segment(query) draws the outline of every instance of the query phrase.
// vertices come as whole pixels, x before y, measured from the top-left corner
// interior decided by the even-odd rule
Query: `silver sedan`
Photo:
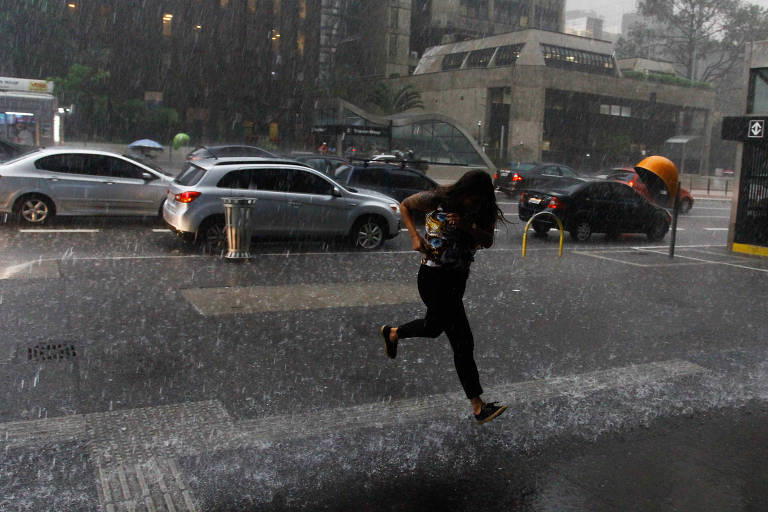
[[[27,223],[42,224],[54,216],[95,215],[159,215],[172,177],[165,174],[159,169],[126,156],[103,151],[68,149],[60,148],[34,151],[0,165],[0,213],[13,213]]]

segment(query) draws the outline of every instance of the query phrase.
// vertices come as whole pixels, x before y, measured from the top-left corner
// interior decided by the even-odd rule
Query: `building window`
[[[496,54],[495,62],[495,66],[511,66],[515,65],[525,44],[517,44],[513,45],[500,46]]]
[[[461,66],[468,52],[459,52],[445,55],[442,62],[442,70],[448,70],[459,69]]]
[[[274,16],[279,17],[281,16],[281,0],[273,0],[273,12]]]
[[[397,56],[398,46],[397,35],[393,34],[390,34],[389,45],[389,54],[391,58],[393,58]]]
[[[748,95],[748,105],[747,112],[751,114],[754,113],[764,113],[768,112],[768,68],[760,68],[750,70],[749,90]]]
[[[600,74],[615,75],[615,66],[611,55],[592,52],[557,46],[541,44],[541,48],[544,55],[546,66],[568,69],[575,71]]]
[[[390,16],[390,28],[394,30],[397,30],[399,25],[398,14],[399,9],[396,7],[392,7],[390,11],[391,11]]]
[[[307,0],[300,0],[299,3],[299,18],[303,20],[305,20],[307,16]]]
[[[300,32],[297,36],[297,52],[300,57],[304,57],[305,47],[305,37],[304,33]]]
[[[172,24],[173,14],[165,13],[162,17],[162,31],[163,35],[167,37],[171,36],[172,32]]]
[[[229,0],[220,0],[220,6],[223,8],[227,8],[229,4]]]
[[[257,3],[256,0],[248,0],[247,3],[247,7],[249,12],[251,13],[255,13],[257,8],[256,3]]]
[[[488,49],[475,50],[469,53],[467,60],[466,68],[485,68],[488,64],[493,56],[496,48],[486,48]]]

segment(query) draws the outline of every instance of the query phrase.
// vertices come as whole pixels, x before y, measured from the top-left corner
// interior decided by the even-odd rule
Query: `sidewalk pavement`
[[[543,446],[524,451],[506,450],[500,441],[495,449],[478,450],[479,441],[441,447],[408,470],[384,474],[365,472],[365,462],[356,469],[348,469],[346,479],[318,478],[313,486],[305,482],[283,487],[273,492],[271,504],[260,503],[258,510],[312,509],[316,510],[419,511],[425,510],[594,512],[663,511],[702,512],[763,511],[768,500],[768,428],[768,407],[763,403],[753,402],[744,407],[654,420],[648,426],[606,435],[594,441],[565,437],[553,440]],[[229,477],[218,474],[218,492],[207,496],[206,510],[256,510],[244,497],[249,486],[236,474]],[[212,479],[224,460],[215,457],[183,461],[183,465]],[[324,470],[309,461],[295,476],[301,481],[301,475],[316,475]],[[280,446],[274,456],[292,458],[295,447]],[[250,455],[239,454],[238,464],[224,464],[231,467],[248,466]],[[441,452],[454,454],[450,460],[441,460]],[[346,460],[345,448],[337,447],[337,453]]]

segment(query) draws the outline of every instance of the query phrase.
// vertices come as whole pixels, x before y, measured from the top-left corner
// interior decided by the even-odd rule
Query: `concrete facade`
[[[609,42],[583,38],[563,34],[534,30],[528,30],[431,48],[423,56],[413,76],[392,80],[392,87],[411,85],[421,93],[427,111],[448,113],[482,141],[489,139],[492,134],[488,131],[491,110],[490,91],[496,89],[504,92],[504,103],[509,105],[509,122],[504,131],[505,141],[500,145],[508,150],[516,149],[515,160],[540,160],[546,151],[545,134],[545,117],[548,91],[560,91],[590,95],[606,103],[639,102],[649,105],[657,104],[684,112],[697,112],[705,117],[699,130],[704,144],[700,165],[707,169],[714,100],[714,93],[707,90],[663,84],[649,81],[623,78],[612,56]],[[494,66],[495,56],[485,68],[468,68],[465,62],[460,69],[444,70],[440,66],[445,55],[524,43],[515,66]],[[610,59],[612,68],[604,73],[583,72],[547,65],[542,45],[552,45],[600,55]],[[678,122],[677,131],[685,130],[683,124]]]

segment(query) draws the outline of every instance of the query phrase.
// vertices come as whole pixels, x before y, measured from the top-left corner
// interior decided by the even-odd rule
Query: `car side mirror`
[[[153,180],[156,179],[156,176],[148,172],[142,172],[141,177],[143,179],[147,181]]]
[[[334,186],[331,194],[334,197],[342,197],[342,193],[340,188],[338,186]]]

